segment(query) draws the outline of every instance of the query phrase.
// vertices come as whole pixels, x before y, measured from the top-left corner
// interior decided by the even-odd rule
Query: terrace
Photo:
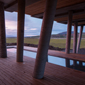
[[[85,83],[85,72],[75,70],[70,68],[70,59],[74,60],[74,66],[75,68],[78,60],[79,62],[80,67],[82,67],[82,62],[85,62],[85,55],[78,54],[81,40],[83,27],[85,24],[85,0],[62,0],[64,1],[58,0],[4,0],[0,0],[0,84],[3,85],[11,85],[9,84],[16,85],[49,85],[57,85],[55,84],[62,85],[84,85]],[[25,48],[28,49],[28,50],[37,52],[37,54],[36,59],[30,58],[30,56],[28,57],[24,56],[23,58],[23,52],[24,28],[24,16],[25,14],[29,14],[34,17],[39,18],[43,18],[42,26],[41,29],[41,33],[38,48]],[[7,11],[11,12],[15,11],[18,12],[18,18],[17,45],[17,53],[15,54],[16,53],[7,52],[6,45],[5,27],[4,10]],[[53,22],[54,20],[60,23],[67,24],[67,34],[66,51],[64,52],[48,50],[49,43],[50,39]],[[66,67],[64,67],[56,65],[46,62],[48,54],[60,57],[66,59]],[[73,53],[70,53],[70,49],[71,31],[71,26],[74,25],[74,38],[73,49]],[[77,26],[81,26],[80,35],[79,34],[78,46],[77,43]]]
[[[33,73],[35,59],[28,57],[24,56],[24,61],[23,63],[17,62],[16,61],[16,57],[14,56],[17,56],[13,53],[8,52],[7,54],[8,58],[5,59],[3,58],[0,59],[0,84],[3,85],[41,85],[39,84],[44,85],[57,85],[55,84],[62,85],[84,85],[85,83],[85,72],[83,72],[72,69],[65,67],[60,66],[49,63],[46,63],[45,73],[44,74],[44,78],[39,80],[40,79],[36,79],[32,77]]]

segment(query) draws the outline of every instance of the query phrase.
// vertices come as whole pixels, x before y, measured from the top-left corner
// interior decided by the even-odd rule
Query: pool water
[[[66,67],[65,66],[65,59],[61,58],[48,55],[48,62],[51,63],[56,64],[62,66]],[[31,57],[32,58],[36,58],[36,52],[33,52],[24,50],[23,53],[24,51],[24,56]],[[16,49],[14,48],[9,48],[11,49],[7,49],[7,51],[11,52],[16,53]]]
[[[66,67],[65,63],[66,65],[65,60],[64,58],[61,58],[53,56],[48,55],[48,62],[51,63],[62,66]],[[31,57],[32,58],[36,58],[36,52],[33,52],[24,50],[23,53],[24,51],[24,56]],[[16,49],[14,48],[9,48],[11,49],[7,49],[7,51],[11,52],[16,53]],[[73,65],[73,60],[70,60],[70,65]],[[83,66],[85,66],[85,63],[83,63]],[[79,64],[79,62],[76,63]]]

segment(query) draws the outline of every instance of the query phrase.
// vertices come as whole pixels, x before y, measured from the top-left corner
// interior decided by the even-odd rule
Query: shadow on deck
[[[24,57],[24,61],[25,62],[21,63],[16,62],[16,57],[15,57],[16,55],[10,52],[8,52],[8,58],[0,58],[0,85],[74,85],[72,84],[77,85],[85,85],[85,72],[83,72],[72,69],[60,66],[52,64],[47,62],[46,65],[44,76],[44,79],[39,79],[41,80],[36,79],[35,80],[32,76],[34,65],[35,59],[28,57]]]

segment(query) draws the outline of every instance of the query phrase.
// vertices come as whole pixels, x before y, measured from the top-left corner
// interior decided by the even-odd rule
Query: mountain
[[[65,32],[63,32],[56,34],[51,35],[51,38],[66,38],[67,32],[66,30]],[[29,38],[40,38],[40,36],[28,36],[30,37],[26,36],[24,37]],[[16,38],[17,36],[10,35],[6,35],[7,38]],[[83,38],[85,38],[85,32],[83,32],[82,37]],[[71,37],[73,37],[74,31],[71,32]]]
[[[61,35],[67,34],[67,31],[59,33]],[[71,34],[75,33],[73,32],[72,30]]]
[[[67,32],[67,31],[63,32],[62,32],[58,34],[55,34],[51,35],[51,38],[66,38]],[[72,30],[71,35],[73,37],[74,32]]]
[[[55,34],[51,35],[51,38],[66,38],[67,32],[67,31],[63,32],[62,32],[58,34]],[[32,37],[27,37],[30,38],[39,38],[41,36],[30,36]],[[71,35],[73,37],[74,32],[72,30]]]

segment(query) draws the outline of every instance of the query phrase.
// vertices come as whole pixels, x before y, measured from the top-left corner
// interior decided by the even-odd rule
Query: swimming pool
[[[62,66],[66,67],[65,63],[65,59],[63,58],[61,58],[53,56],[48,55],[48,62],[51,63]],[[24,56],[31,57],[32,58],[36,58],[36,52],[34,52],[23,50],[24,54]],[[16,49],[14,48],[9,48],[11,49],[7,49],[7,51],[11,52],[16,53]],[[70,60],[70,65],[73,65],[73,60]],[[85,63],[82,64],[85,66]],[[78,61],[77,64],[79,63]]]
[[[65,63],[65,59],[61,58],[48,55],[48,62],[51,63],[55,64],[66,67]],[[32,58],[36,58],[36,52],[33,52],[24,50],[23,53],[24,51],[24,56],[31,57]],[[16,53],[16,49],[15,48],[11,48],[6,50],[14,53]],[[72,63],[71,62],[71,64],[72,64]]]

